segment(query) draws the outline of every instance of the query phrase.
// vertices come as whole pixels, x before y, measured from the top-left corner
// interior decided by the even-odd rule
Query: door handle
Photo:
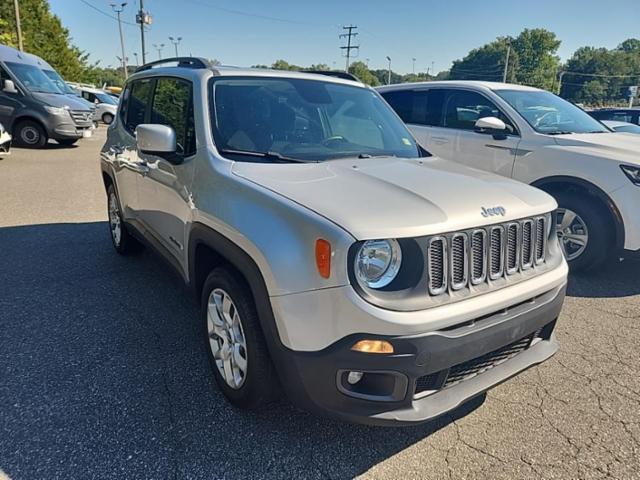
[[[443,137],[438,137],[434,136],[430,138],[433,142],[439,145],[441,145],[449,143],[449,141],[447,138]]]

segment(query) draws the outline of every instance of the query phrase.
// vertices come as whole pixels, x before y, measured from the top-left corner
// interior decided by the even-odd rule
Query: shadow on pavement
[[[575,274],[570,274],[567,295],[575,297],[597,297],[602,298],[625,297],[637,295],[640,293],[640,261],[634,259],[630,259],[621,262],[617,262],[597,271]]]
[[[344,478],[356,476],[482,405],[484,397],[477,398],[446,417],[422,426],[399,429],[386,429],[346,424],[300,412],[285,402],[260,413],[247,413],[231,408],[216,389],[198,331],[196,304],[182,283],[158,258],[146,251],[138,257],[121,258],[112,250],[105,222],[78,224],[54,224],[0,229],[0,425],[0,466],[12,479],[61,478]]]

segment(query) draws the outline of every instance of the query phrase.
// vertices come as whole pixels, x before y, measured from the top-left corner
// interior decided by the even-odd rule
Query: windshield
[[[50,70],[44,69],[43,71],[48,78],[57,86],[59,90],[66,94],[76,95],[76,94],[63,79],[55,70]]]
[[[409,131],[377,93],[364,88],[314,80],[283,78],[230,77],[217,79],[212,83],[213,95],[212,119],[214,136],[218,149],[225,153],[239,155],[239,160],[256,161],[272,161],[277,157],[309,161],[320,161],[346,157],[391,156],[415,158],[421,154]],[[266,154],[261,158],[255,156],[241,156],[242,152]]]
[[[113,105],[117,105],[117,100],[110,95],[105,93],[96,93],[95,95],[97,99],[98,99],[100,103],[104,103]]]
[[[537,132],[547,134],[594,133],[608,132],[609,130],[578,107],[547,91],[498,90],[495,92],[513,107]]]
[[[62,94],[63,93],[49,77],[39,68],[35,66],[26,64],[11,62],[6,62],[7,66],[20,81],[30,92],[43,93]]]

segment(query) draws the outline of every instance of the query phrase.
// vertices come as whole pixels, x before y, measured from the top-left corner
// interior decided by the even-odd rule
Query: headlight
[[[390,284],[396,276],[400,268],[402,258],[401,247],[395,239],[387,240],[371,240],[364,242],[356,254],[355,265],[355,276],[361,286],[376,289],[382,288]]]
[[[55,115],[63,115],[67,114],[68,110],[67,108],[48,106],[44,106],[44,109],[49,113]]]
[[[640,186],[640,167],[631,166],[625,165],[620,165],[620,167],[627,177],[636,185]]]

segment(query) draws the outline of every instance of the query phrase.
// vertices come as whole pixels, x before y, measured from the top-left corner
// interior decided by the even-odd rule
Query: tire
[[[241,276],[226,268],[216,268],[209,275],[204,283],[201,300],[201,319],[203,336],[209,361],[218,387],[229,402],[234,406],[245,409],[256,409],[262,407],[275,400],[278,395],[278,382],[276,373],[270,358],[250,289]],[[219,315],[223,305],[230,305],[224,301],[226,296],[231,302],[227,317]],[[233,375],[224,375],[228,371]]]
[[[108,113],[104,113],[102,116],[102,120],[104,124],[109,125],[113,122],[114,118],[114,117],[112,114]]]
[[[79,139],[59,139],[55,141],[57,142],[57,143],[64,146],[71,146],[77,143]]]
[[[117,253],[123,255],[127,255],[139,252],[143,248],[138,240],[129,233],[121,213],[120,201],[112,183],[107,190],[107,205],[108,221],[112,243]]]
[[[14,137],[15,143],[19,146],[27,148],[41,148],[45,146],[48,140],[47,134],[43,127],[37,122],[30,120],[25,120],[18,123],[14,129]]]
[[[558,218],[558,235],[561,246],[572,271],[586,271],[598,268],[608,259],[614,243],[612,219],[606,207],[594,198],[587,195],[574,192],[562,192],[554,195],[559,205]],[[579,243],[586,239],[586,243],[581,249]],[[573,214],[577,216],[572,220]]]

